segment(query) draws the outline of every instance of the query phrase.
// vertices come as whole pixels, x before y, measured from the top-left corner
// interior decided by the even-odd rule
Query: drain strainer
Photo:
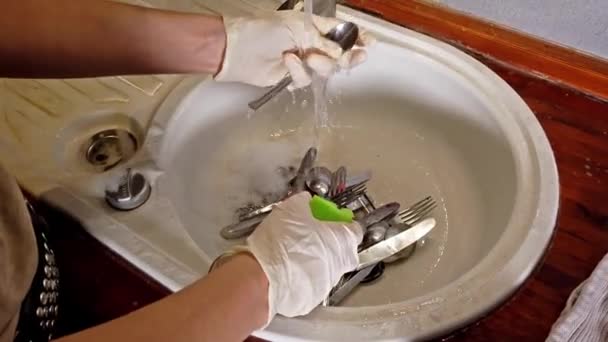
[[[122,161],[127,160],[134,155],[137,149],[137,140],[133,134],[123,129],[111,129],[98,132],[89,139],[86,151],[86,160],[93,166],[101,168],[105,171],[114,167]]]
[[[120,181],[120,182],[116,191],[106,190],[106,200],[109,205],[118,210],[126,211],[136,209],[145,203],[151,195],[151,185],[142,174],[135,172],[130,169],[127,169],[125,174]]]

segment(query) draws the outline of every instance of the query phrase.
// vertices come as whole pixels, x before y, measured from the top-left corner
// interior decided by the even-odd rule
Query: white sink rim
[[[306,317],[293,319],[277,317],[265,331],[256,332],[256,336],[271,340],[318,340],[330,336],[344,338],[344,332],[357,339],[423,339],[441,336],[467,324],[486,314],[502,303],[516,290],[520,287],[540,261],[552,237],[557,215],[559,200],[558,174],[553,154],[546,135],[532,112],[515,91],[484,65],[459,50],[433,39],[342,7],[339,16],[343,19],[353,21],[380,36],[397,41],[402,47],[413,49],[458,72],[470,81],[472,86],[495,106],[495,117],[506,116],[502,122],[512,134],[509,138],[517,161],[518,182],[517,199],[513,212],[519,214],[511,220],[509,226],[525,226],[530,228],[525,240],[519,248],[511,247],[515,254],[506,258],[499,253],[509,244],[502,236],[493,251],[472,270],[453,284],[424,296],[403,302],[376,307],[365,307],[366,315],[355,314],[352,308],[333,308],[318,310]],[[167,121],[176,120],[181,109],[172,107],[177,103],[176,96],[182,99],[184,89],[191,87],[191,83],[181,85],[167,98],[168,102],[159,108],[159,113],[174,113]],[[163,146],[160,153],[164,150],[171,148]]]

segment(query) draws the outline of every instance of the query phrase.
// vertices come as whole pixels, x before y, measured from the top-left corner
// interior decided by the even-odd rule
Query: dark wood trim
[[[530,73],[543,76],[596,97],[608,99],[608,61],[588,54],[534,37],[454,10],[438,4],[419,0],[346,0],[347,5],[394,23],[437,38],[466,50],[501,62]]]

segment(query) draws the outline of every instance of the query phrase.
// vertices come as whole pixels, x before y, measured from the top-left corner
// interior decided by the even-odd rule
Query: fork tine
[[[401,215],[400,217],[403,222],[407,224],[412,225],[417,222],[425,218],[438,206],[436,204],[433,200],[432,202],[428,202],[425,206],[421,207],[407,215]]]
[[[413,216],[418,216],[422,213],[428,211],[429,208],[434,208],[437,204],[433,201],[429,202],[427,202],[423,205],[418,207],[413,210],[409,211],[408,213],[400,214],[400,218],[405,219],[406,219]]]
[[[347,188],[343,191],[339,193],[334,196],[331,197],[335,198],[339,197],[342,195],[347,194],[347,193],[359,188],[366,185],[364,184],[366,183],[360,183],[362,184],[357,184]]]
[[[343,197],[338,201],[333,202],[335,203],[340,207],[344,207],[350,203],[354,202],[356,200],[362,196],[366,193],[366,189],[364,186],[363,188],[354,192],[349,193],[349,195],[345,197]]]
[[[335,202],[338,201],[343,200],[341,199],[345,198],[351,197],[352,194],[366,189],[366,185],[367,184],[363,183],[351,187],[331,198],[331,200]]]
[[[421,204],[408,210],[409,211],[400,213],[400,216],[405,217],[403,216],[408,216],[414,213],[416,213],[425,210],[425,208],[426,208],[435,204],[435,202],[433,201],[429,201],[427,202],[421,203]]]
[[[339,207],[343,207],[353,202],[365,194],[367,190],[365,187],[362,187],[350,192],[346,195],[341,197],[334,201]]]
[[[433,201],[431,197],[429,196],[417,202],[398,213],[398,216],[404,216],[416,211],[420,208],[426,205],[429,201]]]

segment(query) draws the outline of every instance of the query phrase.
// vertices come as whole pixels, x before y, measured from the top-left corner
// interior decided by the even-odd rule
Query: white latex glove
[[[349,69],[363,62],[366,58],[365,47],[373,43],[374,39],[360,29],[358,42],[353,49],[344,53],[338,44],[322,36],[342,22],[338,19],[313,16],[313,25],[308,25],[306,14],[298,10],[269,12],[257,17],[223,17],[227,38],[226,48],[223,63],[219,72],[214,78],[219,81],[240,82],[264,87],[274,85],[289,73],[293,80],[290,89],[305,87],[311,83],[311,77],[308,68],[313,70],[326,79],[339,67]]]
[[[247,248],[235,248],[239,252],[248,251],[255,257],[269,280],[269,312],[267,326],[277,313],[289,317],[304,315],[310,312],[321,303],[344,274],[355,269],[358,265],[357,247],[362,242],[363,230],[355,221],[351,224],[319,221],[312,216],[309,204],[311,197],[308,192],[302,192],[291,197],[274,209],[247,240]]]

